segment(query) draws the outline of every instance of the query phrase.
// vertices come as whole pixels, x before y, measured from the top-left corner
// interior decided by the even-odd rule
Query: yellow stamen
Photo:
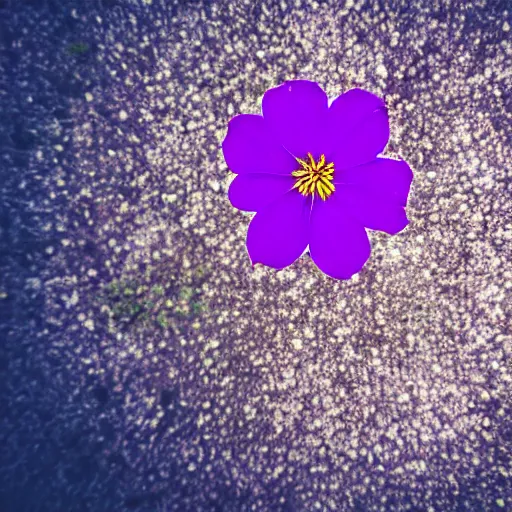
[[[300,164],[301,168],[292,172],[292,174],[297,180],[293,188],[297,188],[299,192],[305,196],[312,195],[316,192],[322,200],[326,200],[334,191],[335,187],[332,182],[334,170],[334,163],[330,163],[326,164],[325,156],[323,153],[317,163],[311,153],[307,154],[309,161],[296,158],[297,162]]]

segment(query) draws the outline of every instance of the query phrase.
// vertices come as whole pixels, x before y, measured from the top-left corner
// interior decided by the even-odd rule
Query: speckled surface
[[[488,511],[512,509],[511,165],[512,57],[510,2],[490,1],[238,1],[93,0],[89,2],[6,0],[0,3],[0,424],[0,510],[7,512],[234,511]],[[416,172],[407,211],[411,224],[396,237],[371,232],[372,256],[360,274],[349,281],[335,281],[321,274],[307,255],[282,272],[251,265],[244,244],[249,217],[231,207],[225,193],[232,178],[219,151],[230,116],[259,111],[263,91],[293,77],[317,81],[333,97],[356,85],[384,97],[390,107],[391,139],[385,154],[406,158]]]

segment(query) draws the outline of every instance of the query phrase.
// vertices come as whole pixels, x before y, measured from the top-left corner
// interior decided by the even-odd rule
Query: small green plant
[[[164,311],[160,311],[158,314],[157,318],[157,322],[162,328],[166,328],[170,325],[169,324],[168,320]]]
[[[156,285],[152,288],[152,292],[156,295],[161,296],[163,296],[165,291],[162,285]]]
[[[193,288],[188,286],[185,286],[180,290],[179,295],[180,299],[182,299],[188,301],[192,298],[194,294],[194,290]]]
[[[72,55],[77,56],[83,55],[89,51],[89,45],[85,43],[81,42],[76,42],[69,45],[68,44],[67,50],[68,54]]]
[[[194,315],[198,315],[205,311],[206,308],[204,304],[200,302],[193,302],[192,305],[192,311]]]
[[[206,274],[206,268],[202,265],[200,265],[196,268],[195,273],[198,278],[201,278],[205,276]]]
[[[127,324],[152,322],[165,329],[169,327],[173,318],[186,321],[192,321],[205,311],[206,307],[200,299],[201,289],[188,285],[174,288],[170,285],[163,284],[145,285],[138,280],[130,279],[115,279],[104,286],[103,292],[95,298],[101,305],[108,305],[110,318],[115,322],[119,322]]]

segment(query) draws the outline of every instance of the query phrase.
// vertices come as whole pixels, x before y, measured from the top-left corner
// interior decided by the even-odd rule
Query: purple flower
[[[382,99],[362,89],[352,89],[339,96],[329,107],[327,95],[317,83],[306,81],[289,81],[266,92],[262,102],[262,115],[240,114],[231,120],[222,147],[227,166],[237,175],[229,188],[229,199],[235,208],[256,213],[247,230],[247,248],[253,265],[259,263],[278,269],[291,265],[309,247],[311,258],[324,273],[336,279],[347,279],[362,269],[370,254],[370,245],[365,227],[393,234],[403,230],[408,223],[405,208],[413,174],[406,162],[377,156],[384,150],[389,138],[388,112]]]

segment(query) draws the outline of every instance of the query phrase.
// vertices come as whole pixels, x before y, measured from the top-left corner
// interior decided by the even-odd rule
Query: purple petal
[[[353,217],[358,219],[364,227],[371,229],[382,231],[391,234],[396,234],[405,228],[408,224],[408,220],[406,216],[405,209],[396,198],[384,198],[380,193],[372,191],[358,185],[337,185],[334,193],[345,205],[347,209]]]
[[[320,270],[331,277],[338,279],[348,279],[354,274],[360,271],[370,256],[370,243],[363,225],[349,214],[335,191],[333,195],[325,201],[315,200],[311,215],[309,244],[311,257]]]
[[[294,189],[278,199],[256,214],[249,225],[247,236],[247,247],[252,264],[260,263],[277,269],[281,269],[293,263],[304,251],[308,243],[308,229],[311,206],[311,198],[303,196]]]
[[[265,120],[269,125],[277,138],[295,157],[304,158],[310,151],[317,159],[325,148],[326,138],[325,134],[328,109],[328,100],[327,96],[317,83],[306,81],[288,81],[278,87],[268,90],[265,94],[262,101],[262,110]]]
[[[385,158],[377,158],[372,162],[348,169],[334,172],[333,184],[352,184],[362,186],[364,189],[379,195],[384,199],[396,200],[402,206],[406,205],[410,187],[413,178],[413,174],[408,164],[404,161],[396,160]]]
[[[272,202],[292,189],[296,180],[292,176],[288,176],[273,174],[244,174],[237,176],[231,184],[229,189],[228,196],[233,206],[241,210],[250,211],[259,211]]]
[[[336,170],[345,169],[372,161],[380,153],[384,150],[389,138],[389,124],[387,112],[383,100],[369,92],[359,89],[352,89],[343,94],[333,101],[329,109],[328,124],[330,136],[328,156],[327,161],[334,161]]]
[[[289,174],[297,168],[297,162],[272,136],[262,116],[247,114],[242,114],[231,119],[228,126],[228,131],[222,145],[225,160],[231,171],[238,174],[247,173],[264,173]]]

